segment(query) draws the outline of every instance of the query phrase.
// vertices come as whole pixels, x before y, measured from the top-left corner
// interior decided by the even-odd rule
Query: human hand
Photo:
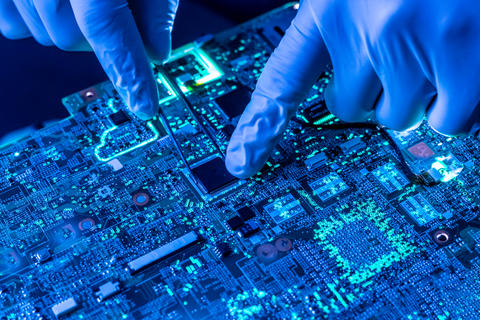
[[[431,127],[441,133],[448,135],[478,133],[480,88],[476,79],[480,71],[480,25],[478,1],[470,0],[461,1],[409,0],[304,0],[295,19],[278,47],[269,59],[252,95],[252,99],[241,118],[228,146],[226,164],[229,171],[237,177],[244,178],[251,176],[261,168],[287,126],[290,117],[294,115],[298,106],[328,63],[332,62],[334,77],[326,90],[326,102],[330,111],[345,122],[358,122],[373,117],[381,124],[396,130],[404,130],[418,126],[426,115]]]
[[[0,30],[4,36],[10,39],[18,39],[33,37],[38,42],[46,46],[55,45],[61,49],[69,51],[94,51],[111,81],[132,112],[136,113],[139,117],[146,120],[154,116],[158,110],[158,96],[157,89],[148,57],[159,64],[167,59],[171,50],[171,32],[179,0],[13,0],[0,0]]]

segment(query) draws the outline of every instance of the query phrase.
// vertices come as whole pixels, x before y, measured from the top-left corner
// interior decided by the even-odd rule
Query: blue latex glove
[[[242,178],[250,176],[260,169],[285,129],[290,118],[327,63],[331,61],[334,71],[334,79],[326,89],[326,102],[330,111],[342,120],[350,122],[362,121],[374,116],[379,123],[396,130],[405,130],[417,126],[426,115],[430,125],[440,133],[451,135],[477,133],[479,113],[477,107],[480,97],[478,78],[480,71],[480,3],[475,0],[420,0],[304,0],[295,19],[279,46],[269,60],[259,80],[251,101],[241,118],[228,146],[226,164],[231,173]]]
[[[154,116],[158,110],[158,94],[148,56],[155,62],[160,63],[168,58],[171,48],[171,32],[179,0],[89,0],[0,0],[0,30],[5,37],[12,39],[19,39],[33,36],[42,45],[55,45],[63,50],[76,51],[88,51],[93,49],[108,76],[121,96],[132,111],[145,120]],[[82,66],[71,66],[77,68]]]

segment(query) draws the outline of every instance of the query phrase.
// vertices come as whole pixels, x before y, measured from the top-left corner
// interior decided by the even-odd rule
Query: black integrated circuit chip
[[[330,114],[326,106],[325,101],[324,101],[319,102],[319,103],[304,109],[303,114],[306,119],[310,122],[312,123]]]
[[[201,184],[203,188],[207,193],[211,193],[217,191],[222,188],[233,183],[238,180],[238,179],[230,174],[226,169],[224,161],[221,158],[217,157],[192,169],[193,174],[197,177]]]
[[[244,207],[237,210],[237,211],[240,217],[245,221],[246,221],[255,217],[255,214],[251,208],[247,207]]]
[[[251,92],[247,87],[243,86],[239,86],[238,88],[234,90],[215,99],[216,104],[217,104],[228,118],[231,119],[241,115],[245,109],[250,100],[251,96]]]
[[[227,219],[227,224],[229,225],[232,230],[236,230],[242,226],[243,226],[244,222],[239,216],[235,216],[228,220]]]
[[[117,112],[112,114],[109,116],[114,125],[118,126],[130,120],[130,118],[126,113],[125,111],[121,110]]]

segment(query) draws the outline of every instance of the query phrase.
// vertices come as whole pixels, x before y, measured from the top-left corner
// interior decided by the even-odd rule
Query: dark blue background
[[[61,103],[61,98],[97,83],[105,80],[106,76],[92,53],[80,53],[64,52],[53,47],[43,47],[31,39],[12,41],[0,37],[0,100],[1,106],[0,129],[0,137],[10,131],[32,125],[39,125],[46,120],[63,118],[68,115]],[[285,2],[284,0],[180,0],[180,4],[173,33],[173,46],[177,47],[193,40],[204,34],[215,33],[249,19]]]

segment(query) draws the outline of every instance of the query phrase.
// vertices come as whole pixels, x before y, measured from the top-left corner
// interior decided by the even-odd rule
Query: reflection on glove
[[[304,0],[295,19],[279,46],[269,60],[259,80],[251,101],[241,118],[228,146],[226,164],[231,173],[242,178],[250,176],[259,170],[278,141],[297,107],[329,61],[333,64],[334,78],[326,89],[326,101],[330,111],[344,121],[362,121],[374,116],[379,123],[396,130],[405,130],[417,126],[426,115],[432,128],[443,134],[452,135],[475,133],[478,128],[480,87],[477,83],[477,77],[480,72],[480,18],[478,1],[392,0]]]
[[[158,64],[168,58],[171,48],[171,33],[178,0],[134,0],[127,2],[127,0],[0,0],[0,30],[5,37],[12,39],[19,39],[32,36],[42,45],[55,45],[63,50],[76,51],[87,51],[93,49],[107,74],[119,93],[131,110],[143,119],[150,119],[158,110],[158,94],[147,54]]]

